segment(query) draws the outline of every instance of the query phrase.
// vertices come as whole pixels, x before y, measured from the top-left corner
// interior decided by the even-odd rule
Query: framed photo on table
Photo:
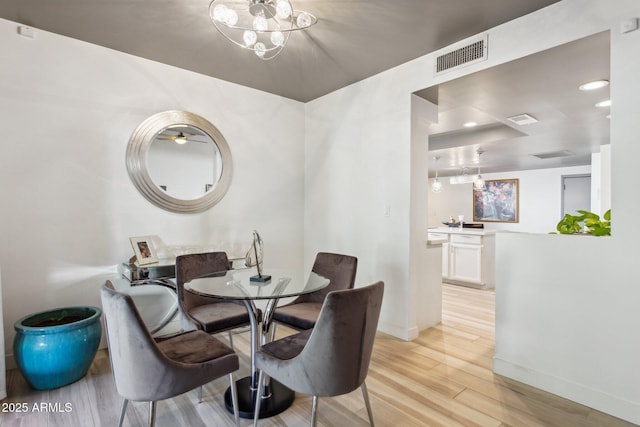
[[[158,262],[157,254],[154,247],[153,242],[153,236],[142,236],[140,237],[130,237],[130,241],[135,254],[135,257],[139,265],[143,265],[150,264]]]
[[[484,222],[496,222],[519,223],[519,183],[518,179],[501,179],[499,180],[485,180],[484,186],[482,190],[473,189],[473,221]]]

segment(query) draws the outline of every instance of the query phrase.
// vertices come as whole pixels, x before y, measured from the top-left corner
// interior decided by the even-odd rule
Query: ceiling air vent
[[[562,150],[560,151],[548,152],[544,153],[534,154],[532,155],[540,159],[548,159],[560,157],[565,157],[572,156],[575,154],[570,151],[566,150]]]
[[[534,117],[528,114],[521,114],[516,116],[508,117],[507,120],[508,120],[515,124],[520,125],[526,125],[536,123],[539,121]]]
[[[436,58],[435,71],[436,75],[478,62],[487,59],[488,43],[488,35],[484,35],[469,42],[467,39],[464,46],[459,47],[459,43],[451,46],[449,52],[441,55]]]

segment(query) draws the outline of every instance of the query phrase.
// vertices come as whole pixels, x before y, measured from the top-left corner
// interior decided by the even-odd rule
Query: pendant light
[[[474,190],[481,191],[484,189],[485,183],[480,173],[480,155],[484,152],[478,148],[477,152],[478,156],[478,174],[475,180],[474,181],[473,186]]]
[[[435,156],[434,158],[436,162],[436,170],[435,179],[432,184],[432,191],[435,193],[440,193],[442,190],[442,184],[438,179],[438,161],[440,158],[439,156]]]

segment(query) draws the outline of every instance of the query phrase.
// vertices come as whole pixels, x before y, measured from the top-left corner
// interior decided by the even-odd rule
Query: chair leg
[[[363,382],[361,386],[361,388],[367,411],[370,423],[371,426],[374,427],[374,421],[371,407],[368,394],[367,388],[365,382]]]
[[[254,422],[253,427],[257,427],[258,419],[259,419],[260,409],[262,398],[262,391],[264,380],[264,371],[260,370],[259,374],[257,387],[255,393],[256,399],[254,413]]]
[[[123,399],[121,410],[121,412],[118,427],[122,427],[125,416],[126,410],[128,403],[128,399]]]
[[[156,412],[156,401],[151,401],[150,403],[149,416],[149,427],[153,427],[155,426]]]
[[[239,412],[238,403],[237,390],[235,376],[233,373],[230,373],[229,376],[230,387],[234,417],[235,425],[237,427],[239,427]]]
[[[228,332],[230,348],[235,351],[234,348],[232,333],[232,332],[230,329]]]
[[[312,406],[310,424],[311,427],[316,427],[317,421],[317,414],[318,400],[318,396],[313,395],[312,400]]]

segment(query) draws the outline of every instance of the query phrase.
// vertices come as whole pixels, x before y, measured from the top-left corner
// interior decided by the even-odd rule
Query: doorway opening
[[[591,174],[579,174],[577,175],[562,175],[561,180],[562,187],[561,190],[562,197],[561,204],[561,219],[567,214],[576,215],[578,210],[591,211]]]

